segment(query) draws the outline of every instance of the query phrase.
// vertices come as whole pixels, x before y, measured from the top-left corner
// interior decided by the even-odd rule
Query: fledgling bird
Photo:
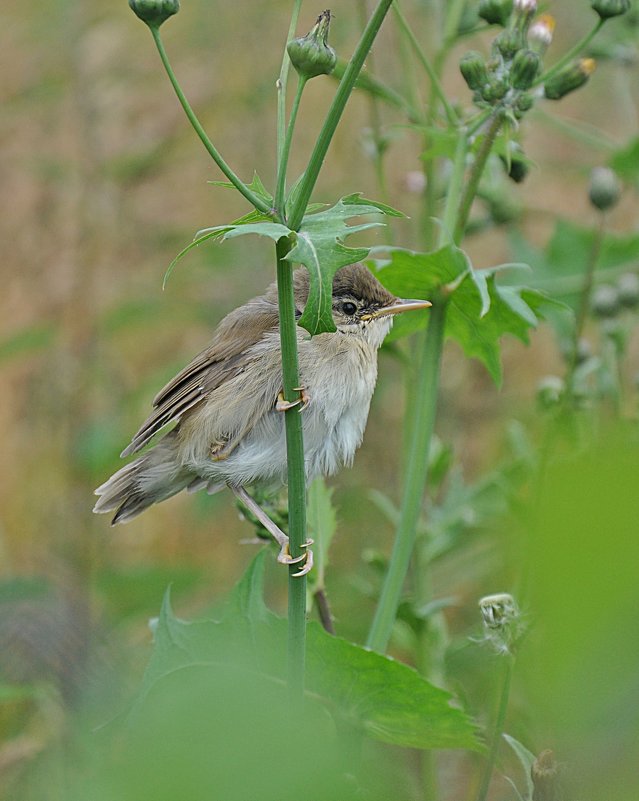
[[[340,268],[333,280],[332,311],[337,331],[310,337],[304,329],[297,328],[301,397],[292,403],[283,401],[277,287],[273,283],[264,293],[228,314],[219,324],[208,347],[159,392],[153,402],[154,410],[120,456],[125,457],[141,451],[157,433],[172,423],[176,424],[152,448],[124,467],[95,490],[100,497],[93,510],[98,513],[115,512],[112,524],[128,521],[153,504],[165,500],[184,489],[193,491],[206,487],[210,494],[227,485],[267,528],[282,547],[278,560],[285,563],[297,562],[288,553],[288,537],[275,526],[245,490],[250,485],[280,486],[286,483],[287,465],[284,411],[296,404],[302,415],[306,479],[335,473],[342,465],[349,465],[362,439],[377,375],[377,353],[397,313],[431,306],[428,301],[395,298],[361,263]],[[301,316],[309,294],[309,273],[303,268],[294,272],[294,296],[297,319]],[[300,574],[310,570],[309,559]]]

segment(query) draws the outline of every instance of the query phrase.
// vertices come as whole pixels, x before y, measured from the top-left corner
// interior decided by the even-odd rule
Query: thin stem
[[[299,76],[297,88],[291,111],[290,117],[282,150],[279,158],[276,189],[274,205],[277,212],[281,219],[286,220],[285,198],[286,186],[286,175],[292,140],[294,130],[297,116],[303,91],[307,81],[307,77]]]
[[[457,221],[454,231],[454,242],[459,243],[463,236],[468,220],[473,201],[477,192],[478,186],[496,137],[501,127],[504,118],[502,109],[498,106],[493,113],[492,119],[478,151],[468,180],[461,198],[457,217]]]
[[[458,132],[458,136],[453,163],[453,169],[449,184],[439,237],[439,245],[442,246],[453,241],[456,223],[456,217],[461,201],[468,143],[468,138],[466,133],[463,129]]]
[[[285,412],[287,455],[289,531],[290,552],[293,557],[301,556],[306,538],[306,488],[302,420],[298,406]],[[299,376],[292,265],[285,257],[290,249],[290,242],[285,238],[281,238],[276,245],[278,298],[280,321],[280,336],[282,356],[283,394],[285,400],[294,401],[299,393]],[[299,565],[290,565],[289,570],[288,603],[288,681],[291,700],[296,703],[302,700],[304,685],[306,629],[306,577],[292,575],[298,571]]]
[[[412,435],[408,456],[405,483],[401,508],[401,515],[387,575],[367,642],[369,648],[382,652],[386,649],[392,630],[412,552],[427,477],[429,449],[435,421],[446,308],[444,298],[434,299],[417,372],[416,398],[422,402],[415,405],[414,416],[411,427]]]
[[[293,230],[298,230],[301,223],[329,146],[347,102],[363,65],[393,0],[381,0],[366,27],[342,78],[309,160],[294,207],[291,211],[288,224]]]
[[[489,754],[485,767],[476,801],[486,801],[488,791],[497,756],[498,751],[503,732],[508,704],[514,664],[514,658],[510,655],[506,657],[506,663],[504,671],[504,676]]]
[[[276,84],[278,92],[277,101],[277,169],[279,174],[284,146],[286,127],[286,94],[289,71],[290,71],[290,59],[285,45],[279,77]],[[302,0],[295,0],[288,31],[286,43],[288,43],[294,36],[301,8]]]
[[[401,11],[397,2],[393,3],[393,10],[396,19],[404,35],[410,43],[419,62],[426,72],[431,83],[434,93],[441,103],[446,115],[448,121],[450,125],[455,126],[459,123],[459,117],[449,102],[438,75],[433,66],[426,57],[418,41],[409,24]]]
[[[592,29],[568,51],[547,71],[537,78],[533,84],[535,86],[542,84],[551,77],[555,75],[574,59],[590,42],[596,35],[604,24],[605,20],[600,18]]]
[[[606,215],[602,212],[599,216],[599,223],[596,229],[584,275],[580,298],[576,316],[573,342],[566,384],[570,392],[574,389],[573,384],[579,357],[579,344],[582,337],[588,312],[591,302],[592,291],[594,285],[595,273],[605,234],[606,222]]]
[[[264,213],[270,214],[271,210],[269,204],[257,195],[245,184],[240,179],[226,162],[210,140],[190,105],[179,84],[171,66],[161,38],[159,28],[149,25],[150,29],[164,67],[180,103],[189,121],[205,147],[222,172],[238,190],[255,208]]]

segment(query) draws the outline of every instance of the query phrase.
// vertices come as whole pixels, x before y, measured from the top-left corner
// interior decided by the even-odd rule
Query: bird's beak
[[[408,299],[397,299],[393,304],[381,308],[369,315],[369,319],[371,319],[393,315],[408,311],[424,309],[433,306],[431,302],[426,300]]]

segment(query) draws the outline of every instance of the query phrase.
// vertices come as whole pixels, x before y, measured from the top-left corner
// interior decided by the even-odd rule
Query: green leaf
[[[635,137],[622,147],[615,151],[609,161],[609,166],[616,171],[622,180],[633,183],[639,187],[639,137]]]
[[[351,727],[376,740],[416,748],[457,748],[480,749],[475,727],[464,713],[450,704],[453,698],[448,692],[435,687],[406,665],[328,634],[316,622],[308,626],[307,667],[307,692],[325,702],[329,711]],[[221,666],[227,671],[250,671],[279,681],[286,673],[285,661],[287,624],[268,610],[262,599],[262,581],[264,563],[268,550],[263,550],[254,560],[233,592],[221,621],[186,622],[174,617],[167,593],[158,620],[154,627],[154,649],[134,712],[138,711],[154,687],[170,675],[187,681],[192,667]]]
[[[340,268],[363,259],[369,254],[369,248],[350,248],[343,245],[343,240],[354,233],[382,225],[379,221],[350,226],[346,224],[346,220],[359,216],[382,213],[388,216],[403,217],[402,213],[387,205],[362,198],[358,193],[341,198],[332,208],[305,216],[297,234],[296,244],[286,257],[288,261],[303,264],[310,274],[310,287],[307,305],[298,323],[312,335],[336,330],[332,314],[332,284],[334,275]]]
[[[510,746],[516,755],[522,766],[525,779],[526,793],[524,797],[525,801],[532,801],[534,791],[534,787],[531,775],[531,768],[536,759],[535,755],[533,754],[514,738],[509,735],[504,733],[502,736]]]
[[[504,265],[483,270],[473,270],[465,253],[457,247],[450,245],[430,253],[417,253],[397,248],[388,249],[389,259],[379,268],[378,277],[387,288],[398,296],[430,299],[445,286],[449,294],[445,334],[459,343],[467,356],[477,358],[484,363],[496,383],[500,384],[502,375],[499,343],[502,336],[510,334],[527,343],[529,328],[535,327],[545,304],[552,302],[535,290],[496,283],[496,272],[511,266],[521,268],[522,265]],[[426,325],[425,316],[405,315],[414,319],[399,320],[391,337],[396,338]]]
[[[258,174],[254,171],[254,176],[250,184],[246,186],[255,194],[271,205],[273,201],[273,197],[265,187]],[[231,182],[223,181],[207,181],[211,185],[226,188],[237,189]]]
[[[273,223],[266,215],[253,211],[233,223],[200,230],[196,234],[194,241],[184,248],[173,260],[168,267],[163,280],[163,288],[164,288],[176,264],[189,252],[194,248],[207,241],[214,240],[223,240],[247,234],[255,234],[267,236],[276,241],[292,233],[287,227],[278,223]]]

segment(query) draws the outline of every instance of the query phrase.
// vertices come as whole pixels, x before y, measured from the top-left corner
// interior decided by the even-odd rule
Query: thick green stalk
[[[240,179],[226,162],[210,140],[190,105],[179,84],[171,66],[161,38],[159,28],[149,25],[150,29],[164,67],[180,103],[189,121],[205,147],[222,172],[238,190],[256,209],[267,214],[271,212],[269,204],[257,195],[245,184]]]
[[[302,94],[307,81],[306,77],[299,75],[297,89],[293,103],[284,141],[279,159],[277,177],[275,199],[275,208],[281,219],[286,220],[285,198],[286,186],[286,175],[292,140],[293,133],[300,104]]]
[[[370,648],[383,652],[388,645],[415,541],[416,530],[428,476],[428,462],[435,418],[447,310],[446,297],[442,292],[439,298],[434,298],[428,326],[418,359],[414,408],[410,428],[411,433],[400,519],[387,575],[367,643]],[[482,142],[458,205],[453,236],[456,245],[461,241],[480,179],[503,120],[502,110],[497,109]],[[464,168],[465,142],[461,139],[457,149],[455,169],[451,184],[454,191],[449,195],[444,219],[449,219],[450,210],[459,194],[457,173]],[[451,233],[444,228],[442,235],[448,239]]]
[[[295,205],[290,212],[288,226],[294,230],[298,230],[301,223],[329,146],[347,102],[354,87],[355,83],[385,17],[389,10],[393,0],[381,0],[366,27],[342,78],[309,160]]]
[[[505,656],[506,662],[504,670],[504,676],[489,754],[488,756],[477,797],[477,801],[486,801],[488,791],[497,756],[498,751],[503,732],[508,704],[514,664],[514,659],[511,655]]]
[[[301,409],[297,406],[285,412],[287,452],[289,533],[291,555],[296,558],[304,552],[302,546],[306,540],[306,487]],[[287,239],[280,239],[276,246],[278,299],[280,320],[280,336],[282,356],[283,394],[285,400],[293,401],[299,398],[299,377],[292,264],[284,259],[290,249],[290,244]],[[296,702],[301,701],[304,687],[306,622],[306,576],[293,576],[299,569],[299,564],[289,566],[288,609],[288,680],[291,699]]]
[[[415,404],[414,417],[411,426],[412,436],[408,457],[400,520],[388,570],[367,643],[368,648],[381,652],[385,651],[390,637],[412,553],[427,475],[429,449],[435,421],[446,308],[446,300],[442,297],[434,298],[417,372],[416,396],[419,402]]]

